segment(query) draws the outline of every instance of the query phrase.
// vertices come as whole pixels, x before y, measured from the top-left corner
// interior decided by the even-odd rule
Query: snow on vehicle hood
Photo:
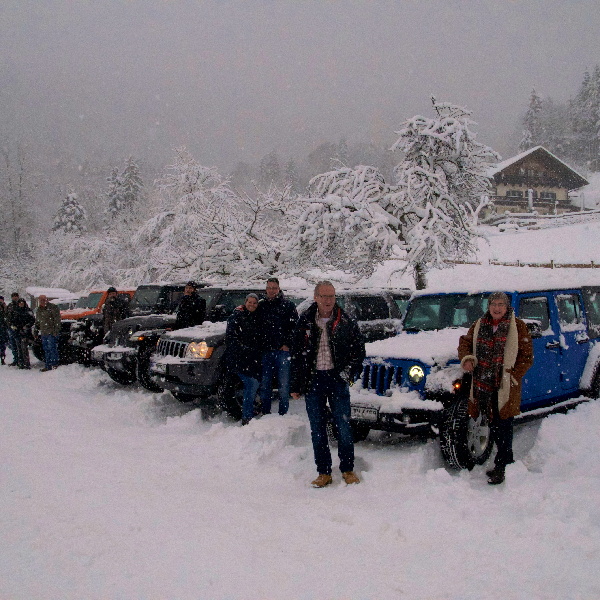
[[[465,328],[450,328],[436,331],[424,331],[416,333],[401,333],[394,337],[366,344],[366,353],[369,358],[390,358],[419,360],[427,364],[444,364],[453,359],[457,359],[457,349],[460,337],[469,331]]]
[[[208,322],[201,325],[177,330],[165,333],[163,337],[170,337],[179,340],[187,340],[192,341],[201,340],[213,335],[224,335],[227,327],[227,322]]]

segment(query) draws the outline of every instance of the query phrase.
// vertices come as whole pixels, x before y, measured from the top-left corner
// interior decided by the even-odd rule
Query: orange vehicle
[[[81,297],[74,308],[61,311],[61,319],[66,320],[77,320],[90,315],[102,313],[102,309],[107,297],[107,290],[93,290],[86,296]],[[136,291],[134,290],[118,290],[118,295],[126,294],[131,299]]]

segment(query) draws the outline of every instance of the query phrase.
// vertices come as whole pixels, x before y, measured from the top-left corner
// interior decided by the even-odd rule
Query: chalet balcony
[[[528,197],[521,198],[493,195],[489,197],[493,204],[506,206],[510,210],[512,207],[516,210],[522,211],[528,209]],[[566,200],[558,200],[534,198],[533,201],[533,205],[534,211],[536,208],[553,209],[556,207],[556,209],[572,211],[576,209],[570,201]]]
[[[497,184],[516,185],[526,188],[559,188],[570,187],[569,182],[556,178],[544,176],[531,176],[514,174],[502,174],[496,176],[495,180]]]

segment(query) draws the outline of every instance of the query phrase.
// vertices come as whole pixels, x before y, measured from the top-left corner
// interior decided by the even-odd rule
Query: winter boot
[[[505,479],[505,465],[496,465],[492,470],[487,472],[488,477],[488,484],[493,485],[497,485],[503,483]]]
[[[5,360],[5,356],[1,356],[0,359],[1,365],[5,365],[6,364]]]
[[[331,474],[320,474],[315,480],[311,482],[312,487],[318,488],[322,488],[327,486],[331,484],[333,480]]]
[[[343,471],[342,476],[346,484],[350,485],[351,484],[356,484],[360,483],[360,479],[358,477],[353,471],[348,471],[350,472],[344,472]]]

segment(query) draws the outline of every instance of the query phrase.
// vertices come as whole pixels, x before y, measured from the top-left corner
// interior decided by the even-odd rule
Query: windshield
[[[140,308],[151,308],[157,305],[158,300],[161,289],[160,287],[150,286],[152,287],[139,287],[137,288],[130,305],[131,309]]]
[[[487,299],[489,293],[482,294],[446,294],[415,297],[409,304],[402,328],[409,331],[428,330],[436,330],[453,327],[468,327],[487,311]]]
[[[75,308],[96,308],[103,294],[100,292],[96,293],[92,293],[88,295],[90,296],[80,298],[77,303]]]

